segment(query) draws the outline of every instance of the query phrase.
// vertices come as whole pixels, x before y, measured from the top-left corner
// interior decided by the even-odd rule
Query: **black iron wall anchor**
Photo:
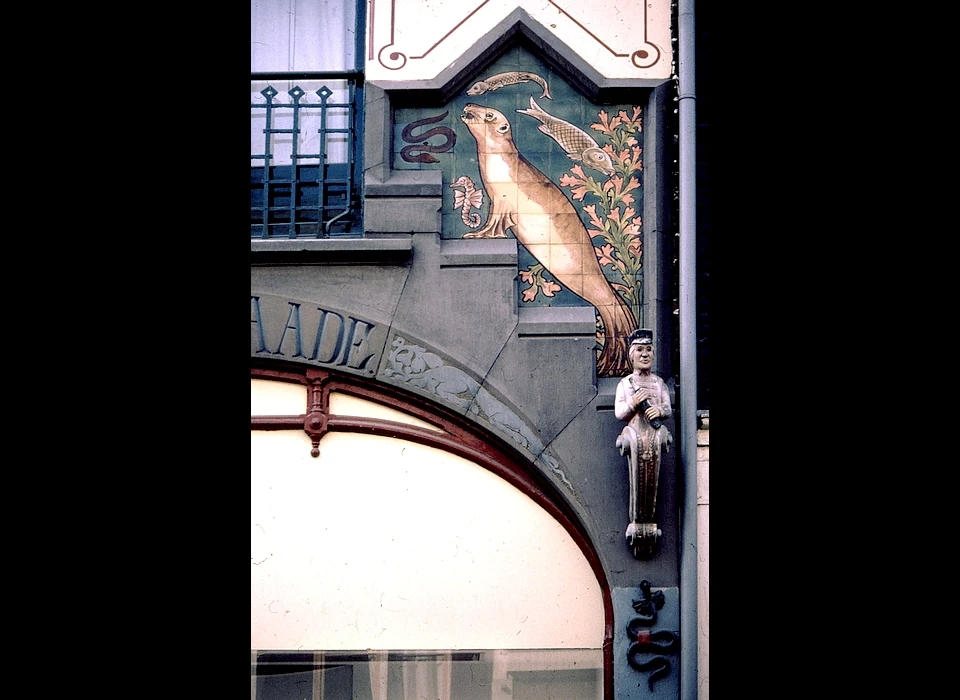
[[[640,617],[637,619],[647,626],[651,626],[656,623],[657,615],[656,611],[663,607],[665,600],[664,595],[662,591],[651,592],[651,586],[650,582],[646,580],[642,580],[639,586],[643,595],[643,599],[638,601],[636,600],[632,601],[632,606]]]
[[[657,616],[656,611],[664,606],[665,598],[661,591],[651,592],[649,581],[643,580],[640,585],[644,598],[638,601],[633,601],[633,607],[640,616],[630,621],[626,629],[629,639],[634,640],[627,652],[627,660],[630,666],[638,671],[650,671],[648,682],[649,691],[653,692],[654,681],[667,676],[671,668],[670,660],[659,654],[676,652],[679,646],[679,633],[665,630],[651,631],[643,628],[655,625]]]

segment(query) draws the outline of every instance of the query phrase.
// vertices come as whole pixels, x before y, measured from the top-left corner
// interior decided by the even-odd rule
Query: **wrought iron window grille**
[[[361,203],[363,74],[357,70],[307,73],[251,73],[251,239],[279,239],[349,237],[362,237]],[[274,84],[293,84],[283,99]],[[321,86],[310,93],[300,85]]]

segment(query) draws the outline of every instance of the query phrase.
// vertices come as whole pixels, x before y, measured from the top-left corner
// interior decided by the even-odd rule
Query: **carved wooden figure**
[[[627,422],[615,443],[621,454],[625,456],[629,477],[629,522],[624,536],[635,557],[647,557],[653,554],[658,537],[662,534],[655,522],[656,496],[661,453],[668,450],[672,440],[670,432],[662,422],[670,417],[672,411],[669,391],[662,379],[651,372],[654,355],[653,335],[651,330],[639,329],[630,334],[629,357],[635,370],[620,381],[616,391],[615,412],[617,418]]]

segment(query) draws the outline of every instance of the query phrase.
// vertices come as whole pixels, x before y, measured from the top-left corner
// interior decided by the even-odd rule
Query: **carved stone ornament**
[[[648,558],[655,552],[658,539],[662,534],[655,521],[656,498],[661,454],[672,444],[672,435],[663,423],[672,413],[669,390],[661,378],[651,372],[654,355],[653,332],[647,329],[638,329],[629,336],[629,357],[634,368],[632,373],[621,379],[616,390],[615,414],[618,419],[627,423],[616,440],[616,445],[621,455],[625,457],[629,481],[629,521],[624,535],[635,558]]]

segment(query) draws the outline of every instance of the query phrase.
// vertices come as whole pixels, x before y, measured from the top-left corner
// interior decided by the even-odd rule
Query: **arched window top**
[[[282,413],[252,415],[252,640],[254,649],[324,649],[583,648],[603,650],[603,677],[612,681],[612,603],[603,568],[582,524],[548,479],[501,440],[445,408],[385,384],[308,367],[272,367],[253,368],[251,407],[282,408]],[[350,625],[323,625],[349,608],[356,618],[346,638],[309,637],[320,629],[345,631]],[[427,609],[434,626],[413,623]],[[337,595],[337,608],[315,618]],[[405,598],[415,609],[403,608]]]

